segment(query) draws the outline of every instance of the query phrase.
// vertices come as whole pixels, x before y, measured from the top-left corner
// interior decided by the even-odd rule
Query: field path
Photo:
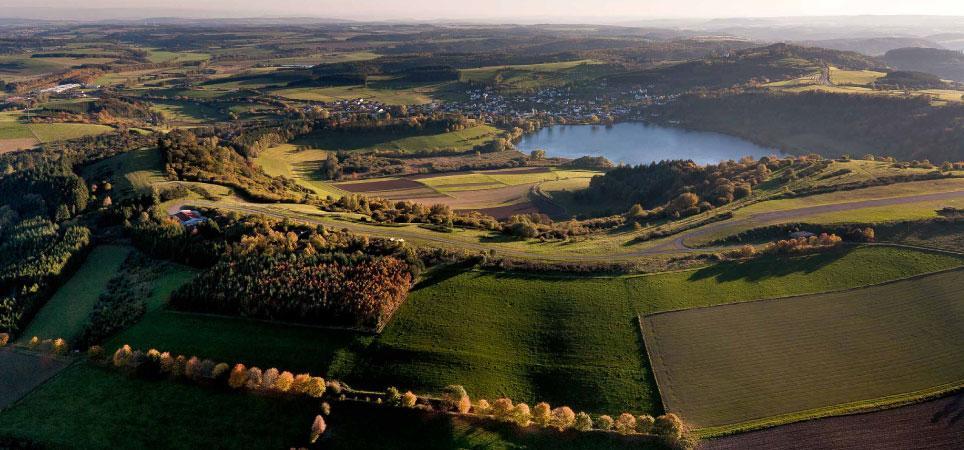
[[[450,238],[441,233],[431,234],[422,231],[391,227],[382,227],[346,221],[335,221],[331,219],[318,219],[307,217],[293,217],[297,220],[339,228],[344,228],[356,233],[380,235],[418,241],[425,241],[447,247],[454,247],[482,251],[494,250],[504,256],[542,260],[553,259],[588,262],[592,261],[611,262],[617,259],[630,259],[634,257],[689,252],[706,252],[716,250],[712,248],[695,248],[687,245],[686,241],[737,225],[778,220],[788,221],[818,214],[846,211],[872,207],[906,204],[918,202],[964,198],[964,190],[955,191],[822,205],[771,212],[759,213],[740,218],[711,223],[695,229],[686,231],[658,242],[653,246],[625,253],[592,255],[558,253],[557,258],[549,258],[546,254],[505,248],[499,246]],[[193,200],[191,204],[196,206],[216,208],[252,214],[260,214],[277,218],[287,218],[292,216],[268,208],[272,205],[251,203],[223,204],[201,200]]]

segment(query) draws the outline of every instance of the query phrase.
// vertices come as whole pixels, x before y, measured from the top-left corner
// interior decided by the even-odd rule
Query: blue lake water
[[[778,150],[765,148],[739,138],[717,133],[693,131],[636,122],[623,122],[610,127],[582,125],[562,125],[544,128],[533,134],[524,136],[516,148],[526,153],[536,149],[544,149],[549,157],[577,158],[586,155],[603,156],[613,162],[635,165],[670,159],[691,159],[700,164],[709,164],[732,159],[737,160],[745,156],[751,156],[755,159],[765,156],[779,154]]]

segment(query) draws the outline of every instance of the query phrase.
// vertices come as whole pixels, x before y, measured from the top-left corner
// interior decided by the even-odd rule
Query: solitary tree
[[[310,443],[315,443],[326,430],[326,424],[324,420],[321,415],[317,415],[313,422],[311,429],[310,438]]]

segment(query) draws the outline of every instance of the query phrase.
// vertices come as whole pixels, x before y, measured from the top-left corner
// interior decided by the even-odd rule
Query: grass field
[[[154,102],[154,109],[163,112],[167,117],[171,121],[176,125],[191,125],[228,120],[228,116],[217,109],[199,103],[184,101],[165,101],[163,102]]]
[[[126,342],[139,347],[156,347],[179,353],[198,353],[230,361],[313,371],[342,379],[354,387],[378,389],[393,385],[422,392],[437,392],[448,383],[464,384],[473,396],[493,398],[503,394],[528,402],[546,401],[600,413],[617,413],[623,410],[658,412],[661,404],[651,380],[635,318],[637,314],[754,299],[762,295],[781,296],[844,289],[959,265],[960,258],[893,248],[867,247],[845,252],[799,258],[723,264],[701,270],[633,277],[603,278],[541,276],[484,272],[442,273],[416,288],[379,338],[338,331],[284,326],[243,320],[157,311],[111,341],[109,350]]]
[[[466,69],[460,70],[460,80],[464,82],[486,82],[498,84],[502,89],[519,90],[528,90],[562,85],[573,80],[602,76],[605,72],[595,67],[602,63],[596,60],[582,60],[524,65],[494,66]]]
[[[80,334],[100,295],[106,287],[108,282],[117,272],[131,250],[128,246],[103,245],[94,248],[77,272],[63,285],[38,313],[21,336],[24,342],[35,335],[43,339],[63,338],[69,342]]]
[[[365,99],[391,105],[406,105],[427,104],[433,102],[432,94],[434,89],[430,87],[410,88],[385,88],[358,86],[314,87],[287,88],[271,91],[271,94],[290,99],[323,102],[332,102],[342,100]]]
[[[321,131],[297,138],[292,143],[296,145],[307,145],[317,149],[332,150],[358,150],[365,151],[382,150],[408,152],[443,150],[466,151],[470,150],[477,145],[482,145],[498,137],[501,133],[499,129],[486,125],[481,125],[463,130],[444,133],[382,132],[367,132],[363,134],[355,134],[326,131]]]
[[[947,389],[964,384],[964,330],[959,323],[964,314],[964,272],[958,270],[861,289],[785,299],[752,302],[651,315],[644,318],[645,339],[666,409],[676,412],[699,428],[730,426],[777,416],[815,413],[819,409],[905,395],[914,396],[933,389]]]
[[[65,370],[33,392],[16,405],[0,414],[0,435],[10,435],[40,441],[47,445],[62,448],[283,448],[307,445],[307,431],[317,410],[316,402],[283,400],[209,389],[167,381],[153,381],[128,377],[112,370],[102,369],[79,363]]]
[[[42,143],[78,138],[86,136],[103,134],[112,130],[109,126],[93,124],[57,123],[38,123],[26,125],[31,133]]]
[[[149,148],[130,151],[95,163],[83,168],[81,175],[90,182],[97,182],[108,179],[113,185],[113,194],[117,199],[134,197],[150,193],[151,186],[166,181],[163,171],[164,160],[159,150],[155,148]]]
[[[834,67],[830,67],[830,81],[835,84],[866,86],[874,82],[878,79],[885,76],[887,73],[867,70],[845,70]]]

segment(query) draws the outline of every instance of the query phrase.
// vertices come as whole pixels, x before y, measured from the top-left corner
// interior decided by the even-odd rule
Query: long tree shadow
[[[835,251],[797,257],[769,256],[750,261],[724,262],[695,271],[690,277],[689,281],[696,281],[710,278],[714,278],[720,282],[725,282],[741,280],[752,281],[758,281],[769,278],[786,276],[794,274],[807,274],[812,273],[842,258],[853,251],[853,247],[846,247]]]

